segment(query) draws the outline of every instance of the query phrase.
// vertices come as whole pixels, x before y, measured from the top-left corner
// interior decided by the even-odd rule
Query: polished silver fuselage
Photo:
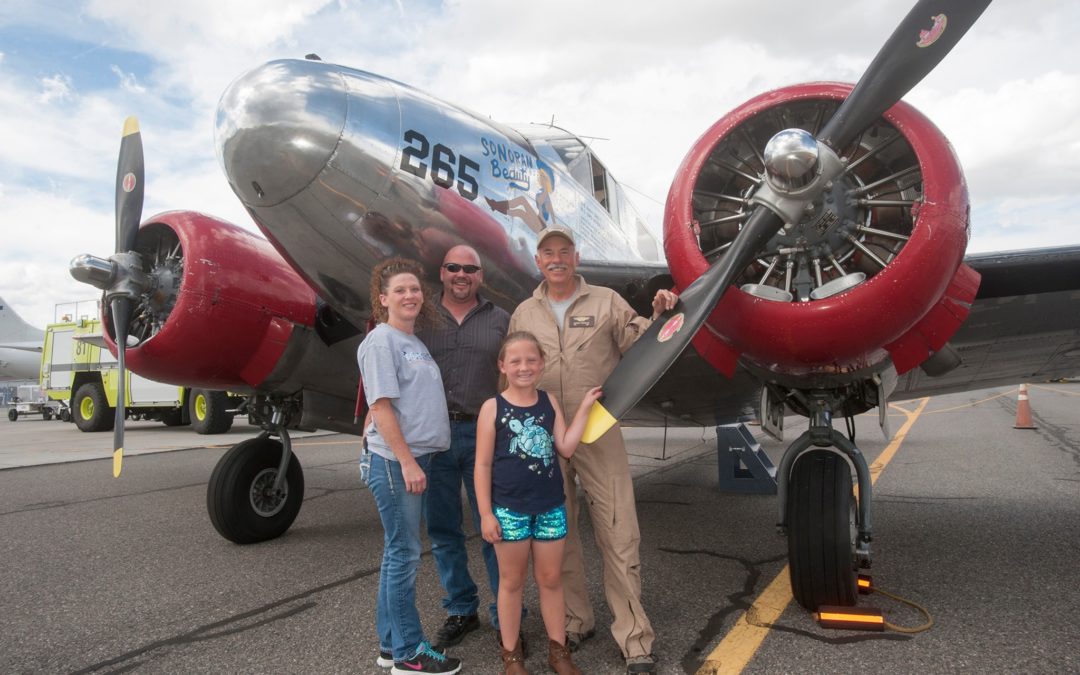
[[[533,260],[538,229],[552,221],[574,230],[583,259],[634,262],[659,261],[657,241],[640,220],[623,191],[578,138],[558,128],[541,126],[516,131],[405,85],[369,73],[317,61],[286,60],[270,62],[238,78],[221,97],[216,123],[218,152],[231,186],[268,238],[326,301],[356,324],[369,315],[369,271],[379,261],[395,254],[418,259],[434,274],[447,248],[464,242],[478,249],[485,269],[488,295],[510,308],[531,292],[540,276]]]

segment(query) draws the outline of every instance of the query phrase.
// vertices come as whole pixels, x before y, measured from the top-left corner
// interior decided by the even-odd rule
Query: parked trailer
[[[20,385],[11,406],[8,411],[8,420],[13,422],[22,417],[37,415],[41,415],[45,421],[61,418],[63,412],[66,407],[63,403],[49,400],[42,393],[39,385]]]

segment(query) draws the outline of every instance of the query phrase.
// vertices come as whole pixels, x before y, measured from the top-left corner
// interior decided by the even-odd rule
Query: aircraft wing
[[[1050,380],[1080,374],[1080,253],[1080,246],[969,255],[964,261],[983,276],[969,317],[950,342],[962,357],[962,365],[941,377],[930,377],[917,368],[901,377],[893,398],[898,399],[986,388],[1013,383]]]
[[[36,343],[21,342],[17,343],[0,343],[0,348],[5,349],[9,349],[32,352],[41,353],[43,348],[42,343]]]
[[[968,319],[949,343],[963,358],[960,367],[935,378],[916,368],[901,376],[891,399],[898,400],[1033,381],[1041,381],[1080,375],[1080,275],[1080,246],[969,255],[964,261],[983,277]],[[628,425],[712,425],[754,417],[760,400],[761,382],[741,366],[730,379],[719,374],[692,349],[687,349],[624,421]],[[583,260],[579,270],[590,282],[614,288],[642,314],[650,312],[649,301],[657,286],[670,279],[663,264],[617,264]]]

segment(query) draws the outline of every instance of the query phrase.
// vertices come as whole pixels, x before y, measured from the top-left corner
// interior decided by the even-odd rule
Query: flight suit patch
[[[571,328],[590,328],[595,326],[595,316],[571,316],[569,326]]]

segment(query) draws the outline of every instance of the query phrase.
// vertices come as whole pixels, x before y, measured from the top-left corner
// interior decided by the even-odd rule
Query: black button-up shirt
[[[475,415],[485,400],[494,396],[497,391],[498,375],[497,359],[500,346],[507,333],[509,314],[478,294],[478,304],[470,310],[460,325],[449,311],[441,303],[441,294],[434,299],[437,315],[434,325],[419,327],[416,334],[424,342],[440,369],[449,410]]]

